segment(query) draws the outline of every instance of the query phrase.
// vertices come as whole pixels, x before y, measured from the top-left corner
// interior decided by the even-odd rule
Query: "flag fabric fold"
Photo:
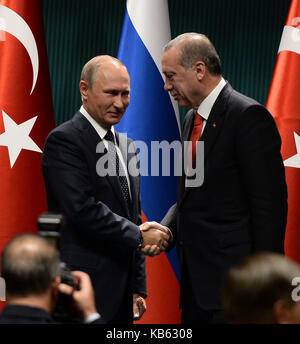
[[[284,27],[278,52],[278,56],[268,97],[266,106],[274,117],[278,127],[282,140],[282,154],[285,166],[287,184],[288,188],[288,215],[285,240],[285,254],[299,263],[300,263],[300,162],[300,99],[299,95],[300,85],[300,0],[292,0],[289,11],[286,23]]]
[[[0,253],[8,241],[18,234],[37,231],[36,222],[38,216],[47,209],[41,166],[42,151],[47,134],[55,126],[54,113],[51,92],[46,46],[43,23],[41,0],[0,0],[0,153],[0,221],[1,225],[0,236]]]
[[[118,57],[126,66],[130,74],[131,84],[130,104],[122,120],[117,126],[117,130],[127,135],[136,141],[137,145],[141,141],[146,144],[148,152],[148,160],[141,160],[141,200],[144,220],[160,222],[170,206],[176,202],[177,194],[177,178],[175,174],[174,158],[171,153],[169,164],[171,166],[170,175],[164,175],[162,171],[162,165],[165,161],[163,157],[159,157],[160,170],[158,174],[153,172],[154,158],[151,153],[158,144],[164,142],[168,144],[180,140],[180,130],[177,106],[171,101],[169,94],[162,89],[164,84],[161,66],[162,47],[170,40],[170,30],[167,0],[127,0],[127,4],[119,47]],[[179,302],[179,283],[180,279],[178,261],[176,250],[174,249],[168,254],[163,253],[159,256],[154,258],[147,258],[147,272],[148,288],[147,311],[140,323],[180,323]]]

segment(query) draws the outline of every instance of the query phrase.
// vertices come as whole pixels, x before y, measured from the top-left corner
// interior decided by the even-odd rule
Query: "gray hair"
[[[221,62],[215,48],[207,36],[197,33],[185,33],[178,36],[166,44],[164,48],[164,52],[174,47],[174,46],[181,45],[181,49],[180,51],[181,55],[179,63],[186,69],[190,69],[195,62],[200,60],[204,62],[209,72],[214,75],[222,75],[222,71]]]
[[[291,283],[294,277],[300,276],[300,266],[295,262],[282,255],[275,253],[269,253],[261,252],[247,257],[227,272],[223,287],[223,303],[225,315],[230,322],[240,322],[249,321],[255,322],[271,320],[273,306],[277,300],[283,300],[290,309],[296,304],[291,297],[292,292],[294,288]]]

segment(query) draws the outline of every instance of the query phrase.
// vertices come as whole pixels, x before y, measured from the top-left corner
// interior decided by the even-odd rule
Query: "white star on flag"
[[[297,154],[291,157],[284,161],[284,165],[289,167],[300,168],[300,136],[295,132],[294,131],[295,145],[296,143]]]
[[[42,152],[40,149],[30,137],[29,135],[36,120],[38,116],[32,118],[20,124],[15,123],[4,111],[2,111],[5,130],[5,132],[0,135],[0,146],[7,146],[8,150],[11,168],[12,168],[20,153],[22,149],[24,149],[38,152]]]

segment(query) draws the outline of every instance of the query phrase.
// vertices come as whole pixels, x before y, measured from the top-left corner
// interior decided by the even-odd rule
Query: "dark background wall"
[[[169,0],[170,21],[172,38],[183,32],[198,32],[205,33],[212,40],[222,60],[224,76],[237,90],[265,104],[275,64],[282,31],[287,16],[290,0]],[[96,55],[102,54],[117,55],[118,47],[126,3],[126,0],[43,0],[43,10],[51,80],[56,121],[59,124],[71,118],[81,103],[78,85],[81,69],[85,62]],[[185,113],[185,109],[180,109],[181,119]]]

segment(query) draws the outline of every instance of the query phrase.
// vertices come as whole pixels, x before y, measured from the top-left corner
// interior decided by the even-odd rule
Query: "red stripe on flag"
[[[178,282],[171,266],[165,253],[163,253],[153,258],[147,257],[146,260],[147,284],[148,292],[148,296],[146,300],[147,304],[147,310],[146,312],[140,321],[134,322],[137,324],[179,324],[181,321],[181,313],[179,309],[179,300],[180,288]],[[143,212],[142,211],[143,222],[148,221]]]
[[[1,228],[0,235],[0,253],[6,243],[18,234],[30,232],[37,232],[37,217],[47,209],[45,190],[41,167],[42,151],[46,137],[55,124],[53,108],[45,38],[44,32],[41,0],[0,0],[1,9],[0,16],[2,20],[7,21],[7,31],[1,31],[0,48],[0,157],[1,162],[0,169],[0,206],[1,210],[0,217]],[[10,25],[14,19],[14,26]],[[32,122],[32,118],[37,118]],[[13,140],[8,139],[13,136]],[[30,125],[26,124],[28,120]]]
[[[286,160],[300,154],[300,151],[297,153],[295,134],[300,135],[300,99],[299,95],[300,85],[300,55],[293,51],[284,50],[279,53],[276,64],[272,81],[266,106],[274,117],[276,121],[282,140],[282,155],[286,165],[286,178],[288,189],[288,215],[285,240],[285,254],[300,264],[300,166],[300,162],[294,161],[287,164]],[[296,37],[288,36],[285,39],[297,39],[299,45],[300,32],[299,28],[300,26],[300,0],[292,0],[286,23],[287,26],[295,27],[299,32],[294,31]]]

